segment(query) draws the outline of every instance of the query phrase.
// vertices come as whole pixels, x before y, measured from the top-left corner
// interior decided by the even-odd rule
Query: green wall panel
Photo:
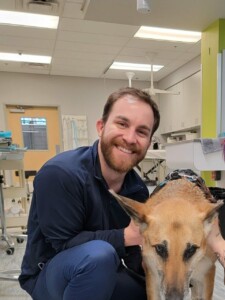
[[[225,19],[221,19],[216,21],[206,28],[202,33],[201,48],[202,77],[202,113],[201,136],[204,138],[213,138],[217,137],[217,114],[217,65],[218,53],[221,53],[223,49],[225,49]],[[202,172],[202,175],[206,182],[207,186],[214,186],[215,182],[211,180],[211,172]]]

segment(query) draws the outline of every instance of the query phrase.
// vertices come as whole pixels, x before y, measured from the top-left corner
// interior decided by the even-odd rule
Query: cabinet
[[[179,92],[179,95],[166,94],[160,95],[160,109],[161,119],[160,130],[161,134],[167,134],[173,132],[179,131],[183,131],[187,129],[198,127],[201,125],[201,71],[195,74],[170,88],[170,90],[174,91]]]

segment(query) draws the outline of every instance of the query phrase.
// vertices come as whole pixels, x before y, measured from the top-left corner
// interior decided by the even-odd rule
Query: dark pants
[[[87,300],[91,299],[98,300],[147,300],[144,283],[135,278],[127,272],[125,268],[121,267],[120,261],[114,248],[107,242],[97,240],[88,242],[78,246],[65,250],[58,254],[46,264],[40,273],[32,295],[33,300]]]

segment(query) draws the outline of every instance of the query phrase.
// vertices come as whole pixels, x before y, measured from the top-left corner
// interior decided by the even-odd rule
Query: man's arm
[[[120,229],[87,231],[84,229],[87,215],[86,208],[84,202],[84,185],[77,179],[62,168],[52,165],[43,168],[36,177],[34,182],[35,194],[38,218],[41,230],[47,240],[57,252],[92,240],[103,240],[108,242],[113,245],[121,258],[125,253],[124,240],[124,229]]]

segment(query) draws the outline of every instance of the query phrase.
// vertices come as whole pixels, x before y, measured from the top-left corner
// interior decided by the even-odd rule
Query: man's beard
[[[142,150],[139,149],[135,146],[122,145],[121,143],[117,143],[115,138],[109,141],[104,137],[104,133],[103,132],[102,137],[100,143],[101,151],[105,161],[108,166],[115,171],[119,173],[126,173],[129,171],[141,161],[142,161],[145,156],[147,150],[146,148],[146,151]],[[124,160],[119,158],[119,153],[117,157],[113,152],[113,148],[117,146],[120,146],[126,148],[135,152],[135,154],[131,154],[129,159]]]

